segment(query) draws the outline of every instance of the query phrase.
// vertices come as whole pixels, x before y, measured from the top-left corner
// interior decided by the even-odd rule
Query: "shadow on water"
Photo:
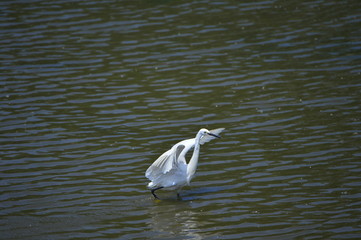
[[[183,188],[180,192],[180,198],[177,197],[177,193],[175,191],[167,190],[162,190],[164,191],[158,190],[156,193],[160,200],[165,201],[171,201],[169,202],[176,201],[185,202],[197,200],[202,199],[206,199],[214,193],[220,193],[224,192],[228,189],[230,189],[233,187],[229,186],[223,186],[201,187],[194,187],[190,186],[192,187],[187,187]],[[150,195],[152,199],[153,197],[149,190],[149,195]]]
[[[200,213],[193,210],[190,202],[183,199],[179,200],[169,198],[167,199],[154,201],[154,205],[148,208],[148,212],[150,219],[149,225],[152,231],[153,231],[157,238],[168,237],[174,237],[174,239],[184,239],[184,237],[195,239],[202,239],[202,235],[198,233],[199,227],[200,222],[198,216]]]

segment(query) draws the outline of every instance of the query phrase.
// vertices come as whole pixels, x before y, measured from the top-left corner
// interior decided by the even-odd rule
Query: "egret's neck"
[[[199,153],[200,149],[199,138],[196,138],[195,141],[194,149],[193,154],[188,164],[187,169],[187,178],[188,184],[189,184],[195,173],[197,168]]]

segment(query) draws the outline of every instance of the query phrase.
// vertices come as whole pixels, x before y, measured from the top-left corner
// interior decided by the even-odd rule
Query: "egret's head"
[[[201,138],[202,137],[206,135],[208,135],[218,138],[219,138],[221,137],[217,135],[204,128],[200,129],[197,135]]]

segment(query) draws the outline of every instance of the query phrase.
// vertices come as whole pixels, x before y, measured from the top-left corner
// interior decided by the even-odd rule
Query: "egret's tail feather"
[[[153,182],[149,182],[147,186],[147,188],[152,189],[156,187],[156,186]]]

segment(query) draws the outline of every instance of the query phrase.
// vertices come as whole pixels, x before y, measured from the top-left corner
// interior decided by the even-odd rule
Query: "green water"
[[[355,1],[145,1],[5,1],[1,4],[0,95],[0,239],[322,239],[358,239],[361,235],[361,183],[360,142],[361,138],[360,57],[360,4]],[[161,201],[154,201],[146,185],[145,171],[156,158],[179,141],[193,137],[202,126],[210,129],[226,127],[221,139],[202,145],[197,174],[190,187],[184,188],[181,201],[177,200],[174,192],[158,190]]]

